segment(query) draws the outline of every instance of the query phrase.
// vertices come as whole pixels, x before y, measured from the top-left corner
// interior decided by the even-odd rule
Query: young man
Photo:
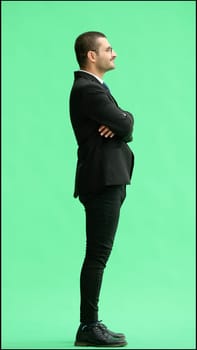
[[[130,183],[134,161],[134,155],[126,143],[132,141],[133,119],[132,114],[121,109],[102,80],[105,73],[115,68],[114,62],[116,55],[104,34],[99,32],[87,32],[80,35],[75,42],[75,51],[80,70],[74,73],[74,81],[70,95],[70,112],[71,122],[78,145],[78,157],[75,182],[74,197],[78,197],[85,209],[86,217],[86,254],[81,271],[80,282],[80,294],[81,298],[80,309],[80,325],[76,335],[75,346],[123,346],[127,344],[124,334],[111,332],[98,318],[98,303],[104,269],[111,252],[118,223],[121,206],[126,196],[126,185]]]

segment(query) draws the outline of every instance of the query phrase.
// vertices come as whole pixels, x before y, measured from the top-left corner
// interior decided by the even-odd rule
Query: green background
[[[68,98],[73,79],[73,71],[78,69],[73,48],[75,38],[81,33],[88,30],[103,31],[117,54],[116,69],[106,74],[104,78],[121,107],[132,112],[135,117],[134,141],[130,145],[134,151],[136,159],[132,185],[127,187],[127,199],[123,206],[114,248],[105,272],[100,301],[100,318],[112,330],[125,332],[129,349],[195,349],[195,263],[195,111],[195,3],[191,1],[81,1],[2,1],[2,264],[2,349],[24,349],[55,349],[74,348],[73,343],[79,322],[79,275],[85,249],[84,212],[80,202],[73,198],[73,193],[77,146],[69,120]]]

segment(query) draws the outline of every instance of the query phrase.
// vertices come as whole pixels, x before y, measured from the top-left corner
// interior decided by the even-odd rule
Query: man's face
[[[110,70],[115,68],[114,60],[117,56],[116,54],[109,43],[107,39],[102,37],[97,39],[98,47],[97,53],[96,56],[96,66],[98,69],[99,70],[104,73]]]

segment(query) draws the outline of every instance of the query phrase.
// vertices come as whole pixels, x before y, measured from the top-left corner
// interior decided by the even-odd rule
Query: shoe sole
[[[102,347],[123,347],[129,344],[126,342],[122,343],[108,344],[101,344],[103,345],[91,343],[85,342],[81,342],[75,341],[74,345],[77,346],[87,346]]]

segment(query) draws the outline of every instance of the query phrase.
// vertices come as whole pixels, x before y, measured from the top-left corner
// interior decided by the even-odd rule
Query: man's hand
[[[103,126],[102,124],[98,130],[101,136],[103,136],[107,138],[108,137],[110,137],[111,138],[115,136],[115,135],[109,128],[104,125]]]

